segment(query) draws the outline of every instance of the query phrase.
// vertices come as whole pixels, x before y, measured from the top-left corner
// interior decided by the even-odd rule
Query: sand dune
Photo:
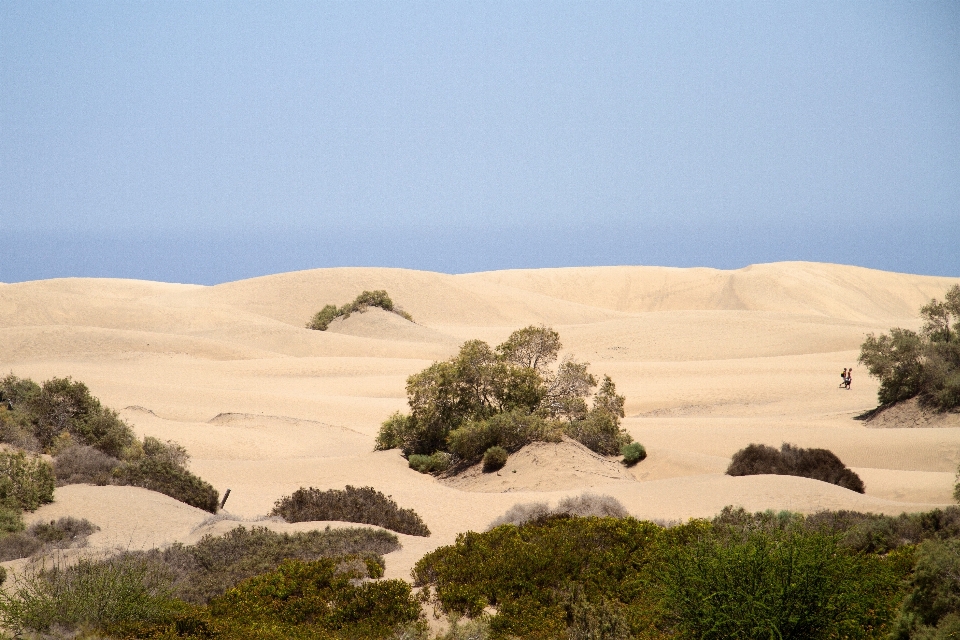
[[[895,416],[873,424],[853,419],[876,404],[876,384],[855,361],[863,335],[897,326],[917,327],[916,309],[958,281],[825,264],[777,263],[735,270],[610,267],[491,272],[456,276],[396,269],[342,268],[281,274],[208,287],[121,280],[67,279],[0,285],[0,369],[39,380],[68,375],[85,382],[106,405],[118,408],[139,434],[177,440],[190,451],[192,468],[222,491],[230,487],[229,517],[209,522],[209,515],[144,489],[74,486],[57,489],[55,502],[30,515],[31,520],[70,515],[92,519],[103,530],[91,537],[91,549],[140,548],[187,541],[240,524],[295,531],[326,524],[262,522],[276,500],[303,485],[324,488],[371,485],[419,512],[434,533],[430,538],[401,537],[404,548],[388,557],[387,575],[406,578],[417,557],[468,529],[482,529],[517,502],[555,501],[586,489],[615,496],[636,516],[666,520],[711,516],[727,505],[808,511],[832,507],[897,514],[949,503],[960,454],[960,424],[901,429]],[[481,338],[496,344],[520,326],[543,323],[560,331],[565,351],[591,363],[592,372],[611,375],[627,398],[627,430],[647,447],[649,458],[629,470],[571,443],[535,445],[512,457],[498,475],[475,469],[451,481],[412,472],[397,451],[373,452],[379,422],[405,405],[405,379],[436,360],[451,356],[464,339]],[[867,485],[865,496],[808,479],[771,476],[732,478],[722,474],[735,450],[752,442],[828,447],[859,473]],[[417,323],[374,309],[338,321],[323,333],[303,327],[324,304],[344,304],[364,290],[384,289]],[[853,390],[837,389],[839,370],[854,365]]]

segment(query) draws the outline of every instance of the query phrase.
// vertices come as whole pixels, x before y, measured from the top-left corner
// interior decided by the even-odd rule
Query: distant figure
[[[846,386],[847,374],[847,368],[844,368],[842,373],[841,374],[841,382],[839,386],[841,387],[845,387]]]
[[[851,387],[852,377],[852,368],[848,368],[845,378],[845,387],[848,391]]]

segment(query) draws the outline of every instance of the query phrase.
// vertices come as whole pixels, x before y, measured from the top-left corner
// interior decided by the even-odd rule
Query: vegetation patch
[[[633,442],[623,446],[620,452],[623,457],[623,462],[628,466],[633,466],[646,458],[647,454],[644,446],[638,442]]]
[[[510,524],[518,526],[534,521],[554,516],[601,517],[624,518],[628,516],[628,512],[619,501],[611,496],[601,495],[586,492],[578,496],[567,497],[560,500],[556,508],[551,509],[547,503],[540,502],[517,504],[512,507],[503,515],[494,520],[489,527],[489,530],[504,524]]]
[[[454,471],[481,461],[489,449],[497,447],[510,454],[535,441],[559,442],[565,434],[602,455],[617,455],[632,439],[619,424],[624,415],[624,397],[617,394],[614,382],[606,375],[600,383],[588,370],[588,365],[568,356],[556,364],[561,346],[559,335],[550,328],[530,326],[515,332],[494,349],[479,339],[462,344],[459,354],[448,360],[436,363],[407,379],[409,414],[395,413],[383,423],[377,438],[377,450],[400,448],[405,456],[429,456],[439,452],[449,453]],[[588,407],[587,400],[594,388],[592,405]]]
[[[779,450],[769,446],[758,444],[752,444],[735,453],[726,473],[732,476],[770,474],[798,476],[827,482],[860,493],[864,493],[864,484],[857,474],[844,465],[837,456],[828,450],[815,448],[804,449],[785,443]]]
[[[101,529],[85,519],[77,519],[70,517],[64,517],[55,521],[35,523],[25,530],[0,537],[0,562],[29,557],[43,551],[85,546],[89,535]]]
[[[865,365],[871,375],[879,379],[878,399],[881,407],[916,397],[922,406],[939,411],[960,411],[960,285],[955,285],[946,293],[943,301],[933,299],[919,310],[924,323],[920,332],[894,327],[889,334],[869,334],[861,347],[859,362]]]
[[[281,517],[288,522],[325,521],[342,521],[368,524],[378,526],[405,534],[419,536],[429,536],[430,532],[418,514],[411,509],[402,509],[392,499],[371,487],[357,488],[348,485],[344,490],[333,489],[325,491],[313,488],[306,489],[300,488],[291,495],[280,499],[276,502],[271,514]]]
[[[77,483],[127,485],[138,486],[162,493],[187,504],[215,513],[219,504],[218,493],[212,486],[187,470],[189,457],[183,447],[173,442],[163,442],[150,436],[139,442],[128,424],[119,418],[116,412],[101,405],[84,384],[67,378],[54,378],[39,385],[28,379],[21,379],[11,374],[0,381],[0,441],[28,451],[49,453],[54,457],[52,476],[58,486]],[[0,498],[0,530],[5,520],[4,507]],[[3,493],[3,480],[0,478],[0,497]]]
[[[352,313],[362,313],[371,307],[376,307],[395,314],[413,323],[413,318],[406,312],[395,306],[393,302],[385,290],[366,291],[365,290],[352,301],[338,308],[335,304],[328,304],[315,314],[311,321],[307,324],[307,328],[321,331],[325,331],[333,320],[337,318],[349,318]]]
[[[452,456],[445,452],[439,451],[429,455],[412,454],[408,458],[409,467],[423,473],[433,473],[446,471],[450,467]]]

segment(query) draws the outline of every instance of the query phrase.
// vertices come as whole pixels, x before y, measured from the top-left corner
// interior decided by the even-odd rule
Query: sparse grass
[[[726,473],[732,476],[771,474],[799,476],[831,483],[859,493],[864,493],[864,484],[857,474],[845,466],[836,455],[828,450],[815,448],[805,449],[784,443],[780,450],[764,445],[752,444],[735,453]]]
[[[281,516],[288,522],[320,521],[329,520],[361,523],[375,525],[401,533],[419,536],[430,536],[429,530],[420,517],[411,509],[401,509],[392,499],[371,487],[356,488],[348,486],[343,490],[334,490],[322,491],[312,487],[308,489],[300,488],[290,496],[282,498],[276,502],[271,514]]]

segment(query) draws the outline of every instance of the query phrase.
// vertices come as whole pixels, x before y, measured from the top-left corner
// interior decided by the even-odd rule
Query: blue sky
[[[457,272],[506,268],[628,264],[729,267],[780,260],[818,260],[907,272],[960,276],[960,5],[948,2],[648,3],[430,3],[0,2],[0,282],[66,276],[131,277],[207,284],[281,271],[328,266],[391,266]]]

